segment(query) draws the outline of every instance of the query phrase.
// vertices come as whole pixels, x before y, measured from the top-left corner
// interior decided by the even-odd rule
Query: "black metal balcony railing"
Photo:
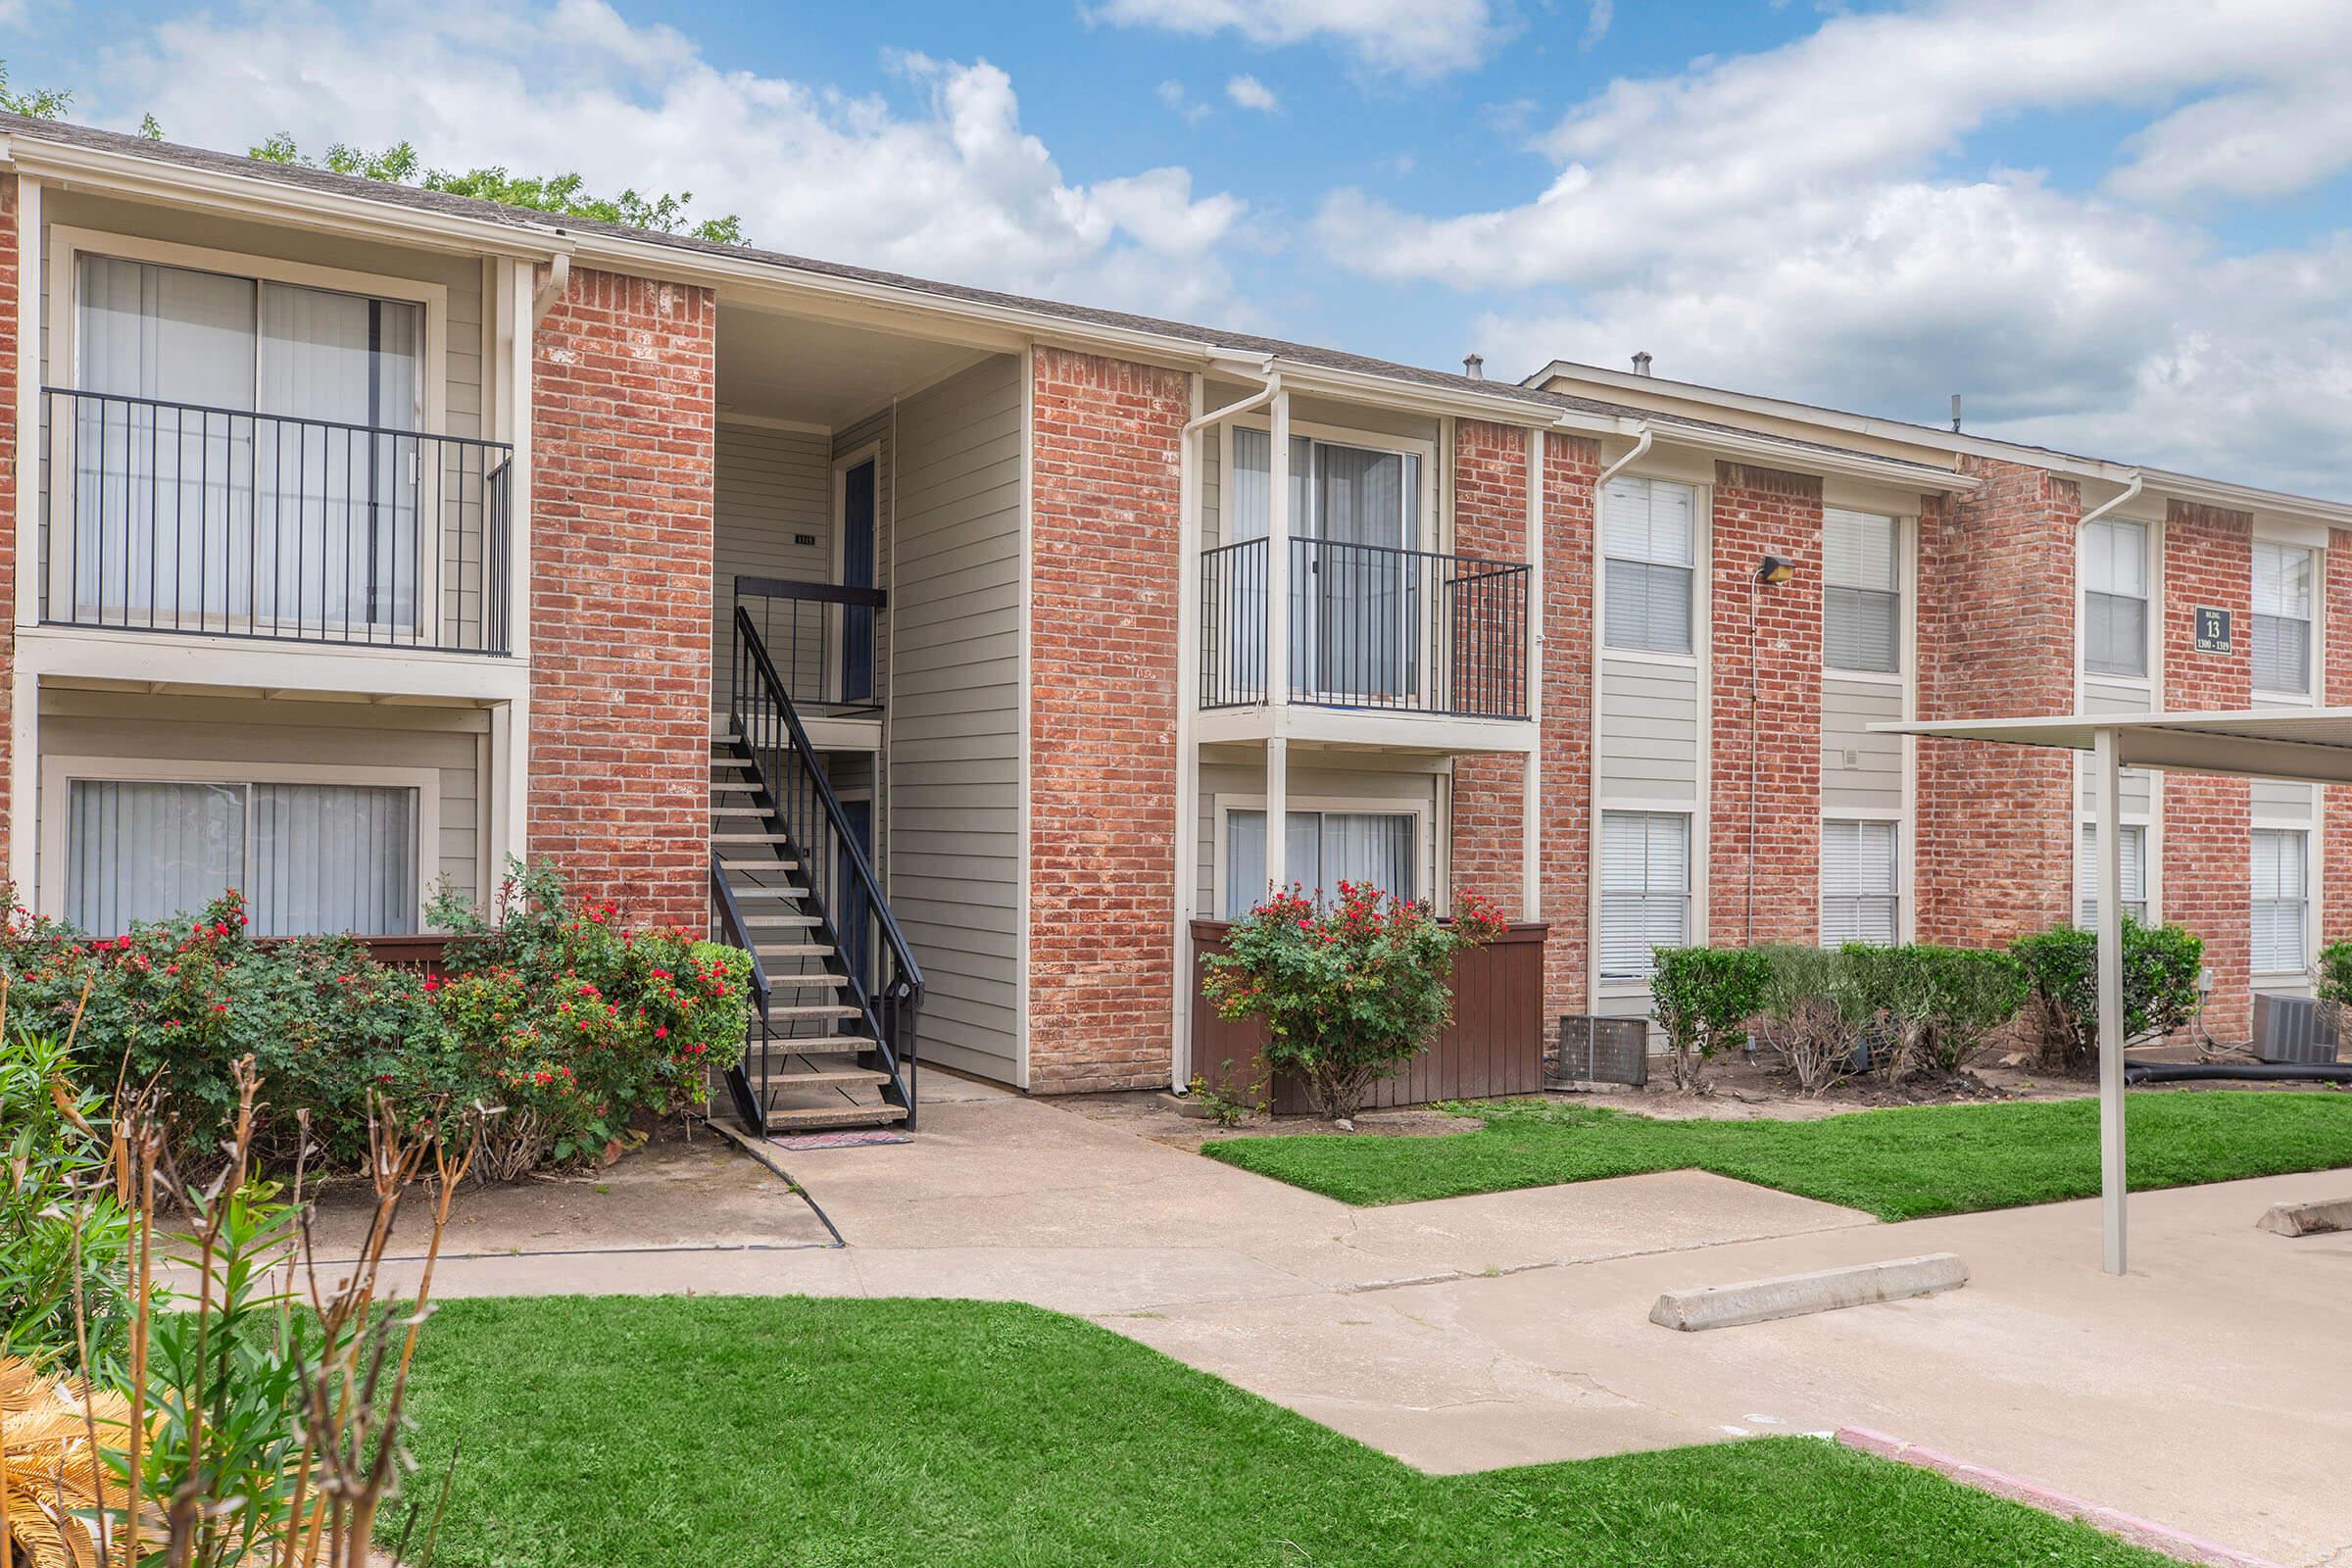
[[[510,652],[510,448],[506,443],[113,394],[44,387],[40,518],[42,620],[53,624],[496,655]]]
[[[1482,717],[1522,718],[1528,714],[1527,651],[1530,568],[1524,564],[1297,537],[1290,542],[1288,700],[1298,705]],[[1260,537],[1204,551],[1201,560],[1200,705],[1205,709],[1250,706],[1267,701],[1268,541]]]
[[[735,606],[749,618],[784,687],[806,716],[849,716],[880,711],[883,673],[878,665],[888,603],[885,589],[738,574],[733,583]]]

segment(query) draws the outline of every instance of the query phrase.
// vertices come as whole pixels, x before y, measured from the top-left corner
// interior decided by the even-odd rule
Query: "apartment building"
[[[737,1108],[768,1126],[900,1120],[913,1111],[915,1059],[1049,1093],[1165,1085],[1194,1069],[1196,947],[1276,881],[1372,880],[1444,908],[1465,887],[1494,896],[1541,948],[1512,1028],[1572,1012],[1645,1012],[1647,949],[1668,941],[1997,940],[2076,911],[2077,788],[2061,762],[1978,744],[1894,740],[1871,725],[1911,716],[2352,701],[2345,507],[1575,366],[1515,385],[1207,328],[578,220],[50,122],[0,118],[0,496],[7,497],[4,849],[20,900],[100,933],[242,886],[263,932],[417,933],[436,886],[485,897],[514,856],[556,861],[580,891],[750,947],[761,1004]],[[2316,941],[2352,923],[2352,854],[2325,852],[2328,809],[2306,790],[2136,780],[2132,898],[2209,939],[2218,1032],[2241,1027],[2250,987],[2296,985]]]

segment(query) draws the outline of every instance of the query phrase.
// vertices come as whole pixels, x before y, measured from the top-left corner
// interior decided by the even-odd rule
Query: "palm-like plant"
[[[120,1395],[90,1392],[85,1386],[66,1378],[42,1376],[27,1359],[0,1357],[0,1562],[19,1568],[91,1568],[122,1558],[102,1542],[101,1529],[109,1506],[120,1506],[121,1488],[108,1486],[104,1449],[122,1442],[129,1424],[128,1404]]]

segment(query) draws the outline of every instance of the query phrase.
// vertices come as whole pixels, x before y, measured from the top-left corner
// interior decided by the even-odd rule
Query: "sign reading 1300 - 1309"
[[[2230,655],[2233,652],[2231,638],[2231,611],[2198,606],[2194,611],[2194,650],[2203,654]]]

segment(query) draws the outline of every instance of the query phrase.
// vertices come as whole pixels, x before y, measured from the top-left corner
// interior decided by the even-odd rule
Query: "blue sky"
[[[1664,374],[1936,421],[1953,390],[1967,394],[1973,428],[2290,488],[2352,496],[2343,457],[2352,393],[2352,7],[2339,0],[1943,0],[1830,6],[1798,0],[1071,0],[1020,6],[659,4],[628,0],[321,6],[0,0],[0,51],[17,84],[72,87],[74,119],[127,128],[152,110],[174,139],[236,149],[278,129],[310,145],[414,138],[429,164],[578,169],[598,185],[695,190],[698,209],[739,211],[756,243],[902,270],[1272,332],[1435,366],[1481,350],[1492,373],[1520,374],[1558,355],[1617,365],[1645,348]]]

